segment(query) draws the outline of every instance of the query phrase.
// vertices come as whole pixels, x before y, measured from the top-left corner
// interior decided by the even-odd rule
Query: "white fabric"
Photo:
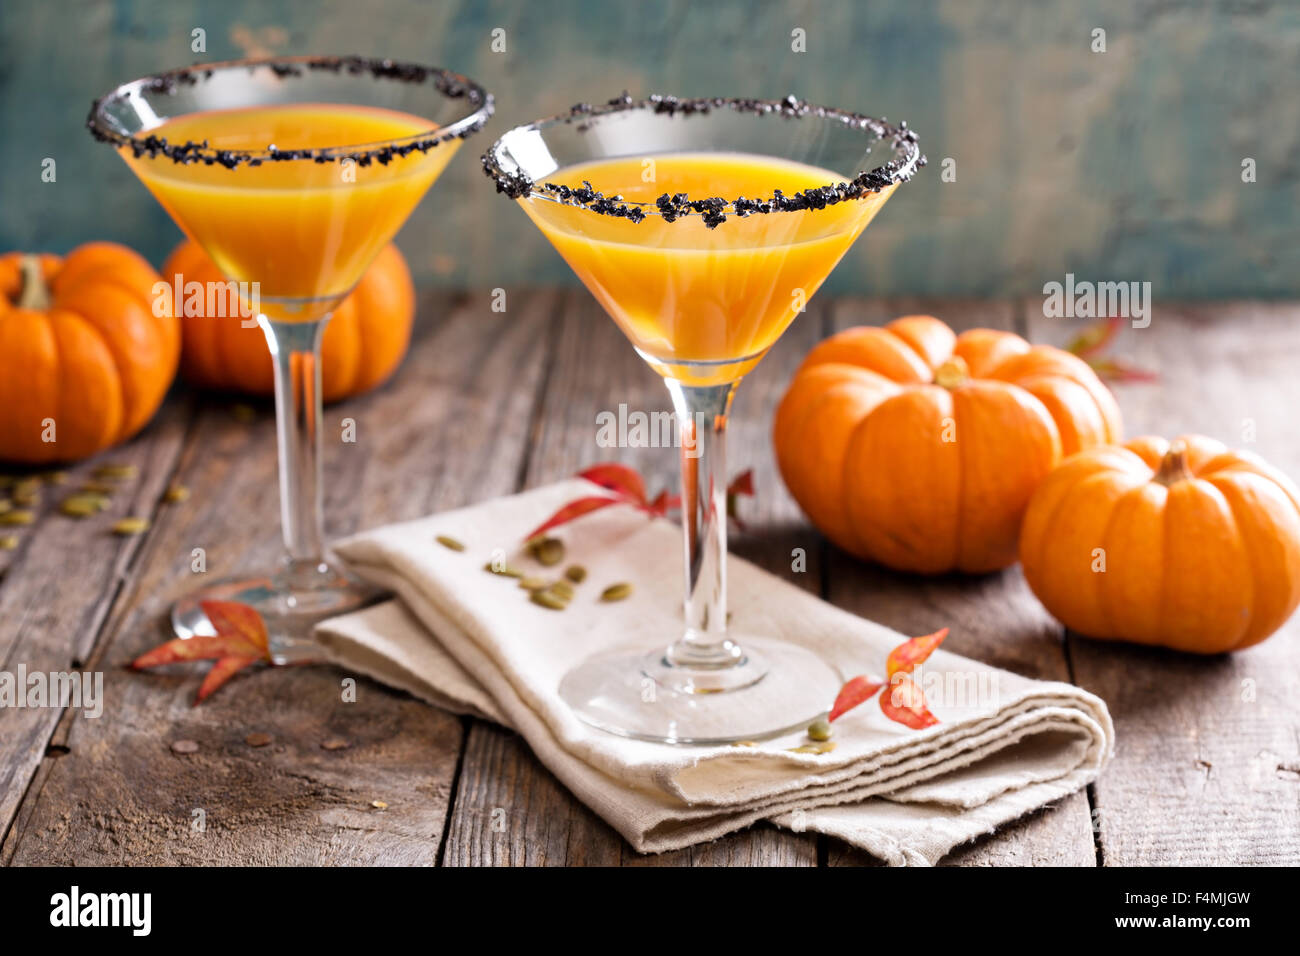
[[[545,766],[642,852],[660,852],[715,838],[765,818],[783,826],[833,834],[893,864],[932,864],[949,850],[1094,781],[1113,748],[1113,728],[1103,701],[1073,685],[1030,680],[939,650],[916,675],[940,724],[919,732],[885,719],[875,698],[835,722],[835,751],[819,755],[790,753],[787,749],[806,742],[801,733],[749,747],[678,747],[625,739],[590,728],[576,718],[556,694],[562,674],[591,654],[624,645],[652,646],[681,627],[681,533],[675,525],[618,505],[585,517],[557,531],[567,544],[566,563],[583,563],[591,573],[568,608],[560,613],[531,604],[515,580],[483,571],[495,548],[528,573],[546,573],[520,552],[522,537],[568,500],[593,493],[593,485],[574,479],[467,508],[365,532],[334,546],[353,572],[401,598],[320,624],[317,635],[337,662],[448,709],[497,721],[520,732]],[[886,656],[906,636],[838,609],[734,556],[728,565],[732,629],[788,640],[815,650],[845,675],[883,674]],[[596,601],[601,589],[618,580],[634,584],[633,596],[616,604]],[[435,543],[440,534],[466,543],[461,553]]]

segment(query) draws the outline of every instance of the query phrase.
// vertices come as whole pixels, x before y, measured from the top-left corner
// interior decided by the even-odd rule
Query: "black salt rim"
[[[181,164],[199,162],[234,169],[241,165],[257,166],[265,162],[308,160],[319,163],[350,159],[365,167],[376,161],[382,165],[415,151],[424,152],[452,139],[463,139],[483,128],[494,111],[494,99],[484,88],[462,75],[440,68],[355,56],[296,56],[254,60],[227,61],[181,68],[145,77],[123,84],[92,103],[86,126],[97,140],[132,149],[135,158],[163,156]],[[375,79],[421,84],[429,82],[448,99],[465,99],[473,111],[454,123],[408,137],[376,143],[351,144],[315,149],[281,150],[271,146],[264,150],[233,150],[210,148],[206,142],[169,143],[165,138],[149,134],[128,135],[109,128],[102,111],[105,105],[145,93],[170,94],[182,87],[194,86],[211,78],[216,72],[241,67],[251,72],[265,68],[282,80],[304,76],[306,71],[346,72],[355,75],[370,73]]]
[[[578,104],[566,113],[522,125],[515,130],[539,130],[559,123],[576,124],[579,131],[586,131],[596,119],[628,110],[651,109],[658,114],[693,116],[724,108],[763,115],[775,115],[790,119],[816,118],[837,120],[852,128],[870,130],[883,142],[890,142],[896,157],[888,163],[859,174],[852,179],[814,187],[786,196],[778,189],[767,199],[710,197],[693,198],[684,193],[661,195],[654,203],[626,201],[620,196],[606,197],[585,180],[579,187],[549,182],[538,184],[519,172],[509,172],[501,166],[498,156],[505,137],[499,138],[481,159],[485,174],[495,181],[497,191],[515,200],[526,196],[573,206],[637,223],[656,215],[668,223],[694,215],[702,216],[707,228],[717,228],[731,213],[742,219],[750,215],[815,210],[880,192],[884,188],[910,180],[917,170],[928,163],[917,144],[917,136],[904,121],[895,126],[867,115],[809,104],[791,95],[779,100],[720,98],[685,99],[657,94],[636,101],[626,92],[602,105]]]

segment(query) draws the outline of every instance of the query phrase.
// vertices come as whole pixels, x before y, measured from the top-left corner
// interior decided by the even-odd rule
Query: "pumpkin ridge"
[[[1245,503],[1241,501],[1241,489],[1237,488],[1227,475],[1212,475],[1200,479],[1216,488],[1227,504],[1232,518],[1234,530],[1240,539],[1250,565],[1252,583],[1265,579],[1258,555],[1249,537],[1243,531],[1244,522],[1240,507]],[[1253,631],[1258,619],[1260,609],[1257,593],[1252,585],[1250,611],[1244,631],[1228,650],[1236,650],[1255,643]],[[1232,488],[1232,493],[1227,492],[1221,486],[1221,482]],[[1251,472],[1243,469],[1238,474],[1249,476]],[[1263,480],[1268,481],[1264,475],[1256,475]]]
[[[1108,577],[1110,556],[1112,552],[1112,535],[1119,517],[1124,511],[1122,505],[1131,497],[1141,497],[1145,483],[1139,480],[1116,499],[1111,509],[1102,533],[1100,544],[1107,561],[1106,573],[1094,575],[1097,579],[1095,600],[1106,631],[1105,635],[1097,635],[1113,639],[1120,636],[1120,629],[1117,625],[1112,610],[1113,601],[1110,594],[1108,583],[1112,579]]]

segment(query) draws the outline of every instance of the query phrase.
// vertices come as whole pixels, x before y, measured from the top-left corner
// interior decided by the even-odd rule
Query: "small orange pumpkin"
[[[1033,490],[1066,453],[1118,439],[1122,424],[1112,395],[1082,359],[1050,346],[1033,346],[1012,333],[979,328],[958,334],[932,316],[904,316],[883,327],[852,328],[824,340],[808,354],[778,408],[773,431],[777,461],[788,488],[813,523],[835,543],[853,554],[902,570],[930,573],[991,571],[1015,563],[1021,516]]]
[[[140,256],[121,245],[94,241],[79,247],[66,257],[10,253],[0,256],[0,459],[31,464],[76,461],[120,442],[136,433],[154,415],[176,374],[180,336],[169,293],[157,272]]]
[[[323,401],[330,402],[363,392],[385,381],[400,363],[408,347],[415,310],[415,293],[408,266],[398,249],[390,244],[381,251],[360,282],[334,313],[323,335],[321,368]],[[197,296],[192,303],[183,298],[181,326],[183,334],[182,371],[187,380],[198,386],[267,395],[274,392],[273,365],[262,329],[235,317],[207,318]],[[162,271],[168,282],[176,283],[178,275],[183,297],[186,283],[224,282],[224,277],[198,244],[186,240],[170,255]]]
[[[1194,653],[1212,654],[1242,649],[1265,639],[1280,627],[1300,603],[1300,493],[1289,479],[1249,453],[1230,451],[1220,443],[1200,436],[1183,436],[1172,443],[1146,436],[1119,446],[1095,447],[1069,459],[1038,487],[1027,510],[1021,535],[1021,557],[1027,582],[1044,606],[1067,627],[1091,637],[1165,646]]]

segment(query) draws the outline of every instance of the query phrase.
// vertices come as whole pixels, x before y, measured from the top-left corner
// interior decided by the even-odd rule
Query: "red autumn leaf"
[[[828,722],[833,722],[839,717],[866,701],[885,685],[865,675],[860,675],[848,681],[839,692],[828,716]]]
[[[1109,357],[1089,358],[1088,363],[1101,379],[1108,381],[1153,383],[1159,380],[1158,372],[1137,367],[1123,360]]]
[[[577,476],[644,505],[647,499],[644,481],[636,470],[628,466],[616,463],[606,463],[593,466],[581,472]]]
[[[913,729],[924,729],[940,722],[929,712],[922,689],[905,673],[896,673],[880,696],[880,706],[886,717]]]
[[[139,656],[130,663],[131,668],[139,670],[182,661],[215,660],[215,664],[204,679],[195,700],[196,704],[207,698],[237,672],[258,661],[271,661],[265,622],[254,608],[236,602],[204,601],[200,605],[218,633],[214,636],[196,636],[186,639],[173,639]]]
[[[200,703],[214,692],[239,671],[263,659],[258,657],[227,656],[219,658],[206,675],[196,695],[195,705]]]
[[[728,517],[733,520],[741,531],[745,531],[745,526],[738,513],[737,505],[739,496],[753,497],[755,493],[752,469],[748,469],[733,480],[727,489],[726,500],[726,508]]]
[[[755,488],[752,469],[747,469],[734,479],[728,487],[728,495],[735,496],[741,495],[751,497],[755,496]]]
[[[892,679],[896,673],[910,673],[933,653],[949,633],[949,629],[945,627],[931,634],[912,638],[895,647],[890,653],[887,660],[887,679]]]
[[[647,507],[648,513],[657,516],[665,516],[669,510],[673,510],[680,507],[680,496],[676,495],[671,495],[671,497],[666,490],[660,493]]]
[[[1065,350],[1083,358],[1096,355],[1113,341],[1121,326],[1121,319],[1117,317],[1107,317],[1086,327],[1065,346]]]
[[[525,541],[530,540],[554,528],[605,507],[616,504],[627,503],[622,498],[603,496],[590,496],[577,499],[568,503],[559,509],[542,524],[525,536]]]

